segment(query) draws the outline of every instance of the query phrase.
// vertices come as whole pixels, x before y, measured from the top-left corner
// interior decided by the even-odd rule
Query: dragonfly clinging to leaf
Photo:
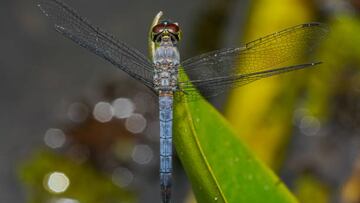
[[[111,35],[94,26],[67,5],[59,0],[39,0],[39,6],[42,11],[51,21],[54,25],[54,29],[76,43],[105,59],[153,91],[159,97],[160,141],[160,181],[163,203],[170,202],[171,190],[172,158],[172,133],[173,103],[174,99],[183,102],[189,102],[206,97],[216,96],[230,88],[241,86],[259,79],[295,70],[307,68],[320,64],[320,62],[312,62],[283,67],[276,66],[304,54],[303,53],[314,49],[318,43],[327,34],[327,28],[319,23],[310,23],[298,25],[264,37],[249,43],[242,47],[222,49],[207,53],[182,61],[177,46],[181,39],[181,30],[178,23],[167,20],[157,21],[152,28],[150,36],[154,46],[154,53],[150,60],[137,50],[116,39]],[[160,19],[162,13],[157,15]]]

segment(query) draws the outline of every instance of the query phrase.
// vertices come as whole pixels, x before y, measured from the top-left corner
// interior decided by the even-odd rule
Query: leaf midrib
[[[227,199],[226,199],[220,186],[217,180],[209,163],[205,156],[199,141],[197,137],[195,136],[196,134],[196,132],[192,116],[189,116],[189,120],[190,124],[189,124],[191,132],[192,135],[194,140],[195,140],[196,146],[198,150],[201,155],[201,157],[207,168],[210,175],[211,175],[212,179],[215,184],[218,191],[221,196],[222,200],[226,203],[228,203]],[[187,99],[184,100],[186,100],[184,103],[187,112],[188,110],[189,112],[189,108]]]

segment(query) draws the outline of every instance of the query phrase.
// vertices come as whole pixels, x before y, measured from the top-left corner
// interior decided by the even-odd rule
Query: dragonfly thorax
[[[154,69],[155,67],[154,74],[154,86],[155,90],[162,92],[172,92],[176,91],[177,87],[177,80],[178,68],[180,60],[180,56],[177,47],[173,44],[171,40],[164,38],[156,49],[153,57]]]

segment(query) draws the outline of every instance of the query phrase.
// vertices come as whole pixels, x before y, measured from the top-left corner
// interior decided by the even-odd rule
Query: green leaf
[[[298,202],[282,182],[273,172],[254,156],[235,134],[234,131],[225,119],[210,104],[203,100],[199,101],[193,102],[180,101],[175,103],[174,120],[174,141],[177,152],[188,176],[190,180],[198,202],[200,203],[204,202],[251,203],[281,203]]]

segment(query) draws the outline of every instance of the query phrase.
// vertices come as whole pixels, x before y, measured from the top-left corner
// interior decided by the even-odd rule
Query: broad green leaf
[[[174,141],[177,152],[188,176],[190,180],[198,202],[200,203],[204,202],[250,203],[270,203],[297,202],[296,200],[281,181],[274,173],[257,159],[240,140],[226,120],[208,103],[204,100],[195,102],[179,102],[175,104],[174,119]]]

